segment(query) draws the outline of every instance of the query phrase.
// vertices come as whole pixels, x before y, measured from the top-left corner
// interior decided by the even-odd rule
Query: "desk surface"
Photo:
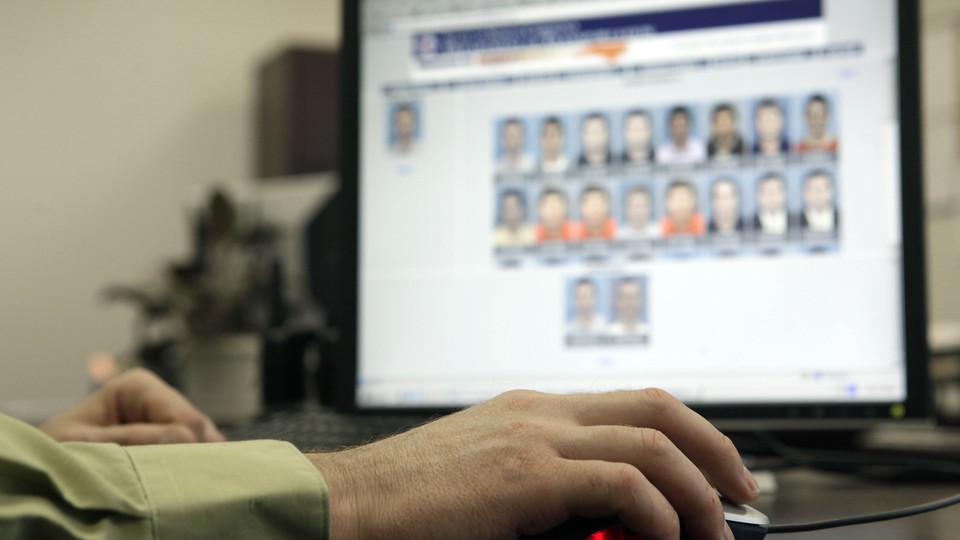
[[[886,511],[933,501],[960,493],[960,483],[927,484],[895,483],[884,483],[855,479],[848,476],[801,470],[777,473],[778,487],[776,494],[763,495],[753,506],[768,516],[772,524],[786,524],[815,521]],[[880,523],[813,532],[767,536],[772,539],[797,540],[801,539],[822,540],[957,540],[960,536],[960,505],[926,514]]]

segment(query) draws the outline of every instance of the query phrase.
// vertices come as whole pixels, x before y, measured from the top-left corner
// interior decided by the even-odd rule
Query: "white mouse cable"
[[[950,497],[928,503],[885,512],[806,523],[779,525],[768,525],[767,534],[779,534],[814,531],[898,519],[942,509],[960,503],[960,493]]]

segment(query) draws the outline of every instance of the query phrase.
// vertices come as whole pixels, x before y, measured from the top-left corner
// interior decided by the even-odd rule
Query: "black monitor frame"
[[[907,387],[907,399],[901,403],[886,402],[845,404],[820,403],[693,406],[698,412],[723,425],[738,427],[820,428],[831,427],[841,428],[860,427],[871,421],[929,418],[932,412],[928,370],[927,318],[922,175],[919,8],[917,0],[898,0],[899,95],[902,209],[903,302]],[[445,413],[451,409],[419,408],[358,408],[356,398],[358,336],[359,264],[359,220],[360,80],[362,53],[361,31],[363,0],[343,2],[343,28],[341,97],[342,107],[341,202],[345,211],[343,230],[344,249],[342,278],[344,302],[333,318],[341,330],[341,339],[336,348],[336,395],[333,401],[340,410],[368,412],[427,413]]]

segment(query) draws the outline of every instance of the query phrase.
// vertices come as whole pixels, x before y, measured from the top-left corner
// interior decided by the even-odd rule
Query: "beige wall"
[[[254,70],[258,62],[288,43],[335,44],[339,39],[339,1],[333,0],[168,0],[149,2],[122,0],[3,0],[0,4],[0,264],[0,402],[30,398],[73,400],[85,392],[84,361],[92,352],[120,352],[129,344],[132,313],[127,307],[104,305],[96,296],[106,283],[143,280],[166,258],[184,253],[188,246],[181,205],[190,185],[216,178],[240,179],[252,173]]]
[[[925,0],[923,21],[924,71],[923,83],[924,89],[925,154],[928,226],[928,264],[930,311],[932,320],[941,324],[960,322],[960,181],[960,78],[960,3],[955,0]]]

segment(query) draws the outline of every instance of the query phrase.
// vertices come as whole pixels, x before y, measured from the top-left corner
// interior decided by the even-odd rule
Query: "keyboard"
[[[399,433],[429,421],[433,417],[424,415],[344,414],[328,408],[299,408],[271,410],[256,419],[221,428],[224,434],[231,441],[272,439],[290,442],[302,451],[327,451],[341,449],[368,443]]]

